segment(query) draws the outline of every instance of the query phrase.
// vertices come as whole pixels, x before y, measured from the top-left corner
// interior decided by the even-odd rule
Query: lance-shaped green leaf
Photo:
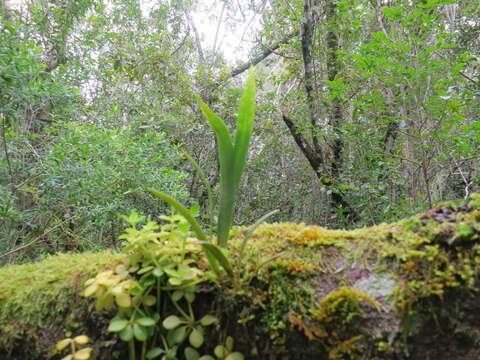
[[[215,114],[206,104],[200,101],[200,106],[204,115],[209,122],[217,137],[219,158],[220,162],[220,199],[217,232],[218,244],[222,247],[227,246],[229,231],[233,221],[234,207],[235,199],[247,158],[249,144],[253,126],[253,121],[255,106],[255,82],[252,70],[250,74],[248,81],[240,102],[235,140],[235,145],[233,145],[229,131],[222,119]]]
[[[220,199],[217,232],[218,241],[220,246],[225,246],[228,238],[228,232],[231,226],[233,220],[234,202],[235,198],[234,177],[234,149],[229,131],[222,119],[215,114],[206,104],[200,101],[200,108],[214,131],[217,139],[220,168]]]
[[[234,154],[234,183],[235,191],[237,190],[245,167],[254,122],[255,104],[255,80],[253,71],[251,71],[241,98],[239,107],[238,116],[237,127],[235,135]]]
[[[213,244],[206,242],[204,242],[200,241],[199,244],[205,249],[203,250],[208,249],[209,253],[211,253],[220,264],[227,272],[229,275],[233,277],[233,271],[230,262],[226,256],[225,256],[220,248]]]

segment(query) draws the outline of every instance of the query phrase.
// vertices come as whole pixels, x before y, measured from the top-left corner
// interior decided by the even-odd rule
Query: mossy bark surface
[[[198,312],[216,313],[221,321],[215,332],[209,335],[214,346],[227,335],[234,336],[236,347],[249,359],[416,359],[475,360],[480,358],[480,297],[478,293],[480,262],[480,202],[479,198],[468,203],[441,204],[425,213],[399,222],[350,231],[334,230],[302,224],[283,223],[262,225],[252,235],[242,258],[236,258],[247,230],[238,228],[231,240],[231,255],[239,281],[235,287],[228,280],[217,286],[206,284],[195,305]],[[39,263],[0,268],[0,359],[48,359],[56,342],[71,335],[86,334],[94,341],[94,357],[101,359],[126,358],[122,342],[105,330],[112,314],[96,312],[93,303],[81,295],[84,281],[103,269],[114,266],[126,255],[106,252],[95,254],[66,254],[54,256]]]

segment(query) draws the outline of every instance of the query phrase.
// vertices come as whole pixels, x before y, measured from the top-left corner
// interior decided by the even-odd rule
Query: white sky
[[[234,63],[236,61],[246,61],[256,32],[260,26],[260,19],[251,11],[244,11],[243,15],[239,10],[233,13],[225,9],[222,14],[222,3],[215,0],[202,0],[202,6],[198,8],[196,12],[192,14],[193,20],[199,31],[204,36],[203,43],[205,48],[213,50],[213,49],[218,22],[218,18],[222,15],[217,39],[216,49],[223,53],[228,62]],[[224,21],[228,18],[232,19],[236,26],[230,26]]]
[[[191,16],[201,36],[203,47],[205,52],[218,51],[223,54],[231,66],[238,62],[243,62],[247,60],[251,51],[255,35],[260,27],[260,17],[253,11],[247,9],[247,4],[255,3],[255,1],[247,0],[239,0],[235,1],[225,0],[197,0],[197,5],[191,13]],[[159,0],[140,0],[145,13],[148,13],[150,9],[158,4]],[[24,0],[5,0],[8,5],[18,9],[27,1]],[[220,19],[220,24],[218,31],[217,42],[214,44],[218,24]],[[225,3],[229,5],[222,10]]]

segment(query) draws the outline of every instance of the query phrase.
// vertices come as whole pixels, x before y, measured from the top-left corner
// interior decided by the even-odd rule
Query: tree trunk
[[[326,144],[321,145],[317,134],[321,126],[320,122],[322,111],[319,102],[320,95],[317,89],[321,88],[316,72],[314,59],[312,55],[312,50],[315,27],[318,20],[319,5],[317,0],[306,0],[304,4],[304,21],[301,34],[302,54],[304,66],[304,81],[311,126],[311,139],[312,145],[309,144],[304,133],[299,132],[291,119],[283,113],[282,117],[285,123],[300,149],[309,162],[317,177],[330,195],[331,207],[340,213],[351,223],[359,220],[358,215],[349,202],[339,186],[343,159],[342,158],[344,146],[342,135],[340,129],[343,123],[343,117],[340,99],[334,98],[331,105],[326,111],[328,115],[328,124],[332,133]],[[327,76],[328,80],[333,81],[338,73],[338,35],[330,28],[326,35],[327,50],[326,57]],[[334,21],[336,6],[332,1],[327,3],[327,21]]]

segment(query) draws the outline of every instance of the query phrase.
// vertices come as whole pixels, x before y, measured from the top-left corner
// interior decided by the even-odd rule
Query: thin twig
[[[22,250],[29,247],[34,244],[38,242],[40,240],[46,235],[62,225],[68,221],[70,221],[75,217],[71,217],[57,224],[53,227],[49,229],[32,241],[15,249],[9,251],[5,253],[0,255],[0,259],[1,258],[5,257]]]

